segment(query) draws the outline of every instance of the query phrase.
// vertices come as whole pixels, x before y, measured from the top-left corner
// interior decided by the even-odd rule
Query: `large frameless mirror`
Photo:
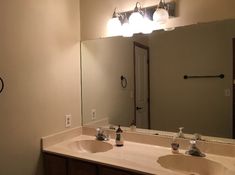
[[[204,135],[219,137],[230,138],[234,138],[233,111],[233,65],[234,51],[233,38],[235,38],[235,20],[220,21],[181,27],[169,32],[161,31],[156,31],[149,35],[136,35],[131,38],[116,37],[85,41],[81,43],[82,55],[82,87],[83,121],[84,125],[100,124],[101,126],[120,125],[128,127],[134,122],[139,128],[163,131],[177,132],[179,127],[185,127],[184,132],[192,134],[197,133]]]

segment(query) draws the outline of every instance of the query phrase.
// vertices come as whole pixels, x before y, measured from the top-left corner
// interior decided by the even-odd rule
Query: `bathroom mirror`
[[[85,41],[81,42],[82,62],[82,89],[83,125],[92,125],[94,124],[102,126],[119,125],[129,127],[134,121],[139,128],[163,131],[178,132],[178,127],[184,127],[184,132],[190,134],[197,133],[210,136],[228,138],[233,138],[234,127],[233,124],[233,57],[233,38],[235,38],[235,20],[220,21],[193,25],[176,28],[174,31],[156,31],[149,35],[137,35],[131,38],[116,37]]]

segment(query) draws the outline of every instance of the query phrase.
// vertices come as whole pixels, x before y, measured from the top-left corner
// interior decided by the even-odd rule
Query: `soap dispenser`
[[[123,132],[120,126],[120,124],[118,128],[116,131],[116,137],[115,142],[116,140],[116,146],[123,146],[124,145]]]
[[[135,130],[136,132],[136,124],[135,120],[133,120],[130,126],[130,131],[134,132]]]
[[[171,144],[172,152],[174,154],[178,154],[179,152],[179,146],[180,146],[178,142],[177,141],[177,136],[173,136],[173,140]]]

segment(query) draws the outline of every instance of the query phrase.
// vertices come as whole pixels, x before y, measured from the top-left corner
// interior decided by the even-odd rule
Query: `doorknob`
[[[4,82],[2,78],[0,77],[1,86],[0,88],[0,92],[1,94],[4,88]]]
[[[142,109],[144,109],[140,107],[136,107],[136,109],[137,111]]]

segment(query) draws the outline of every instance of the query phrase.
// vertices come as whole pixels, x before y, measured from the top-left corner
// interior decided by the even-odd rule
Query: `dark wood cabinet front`
[[[107,167],[101,167],[103,166],[99,167],[99,175],[133,175],[133,174],[119,170]]]
[[[76,160],[70,159],[68,161],[68,175],[97,175],[97,166],[93,164],[88,163]]]
[[[57,156],[56,155],[44,154],[44,163],[45,175],[67,175],[67,160],[65,158]]]
[[[45,153],[44,155],[44,159],[45,175],[142,175],[130,172],[125,171],[118,169],[100,165],[79,160],[51,154]]]

